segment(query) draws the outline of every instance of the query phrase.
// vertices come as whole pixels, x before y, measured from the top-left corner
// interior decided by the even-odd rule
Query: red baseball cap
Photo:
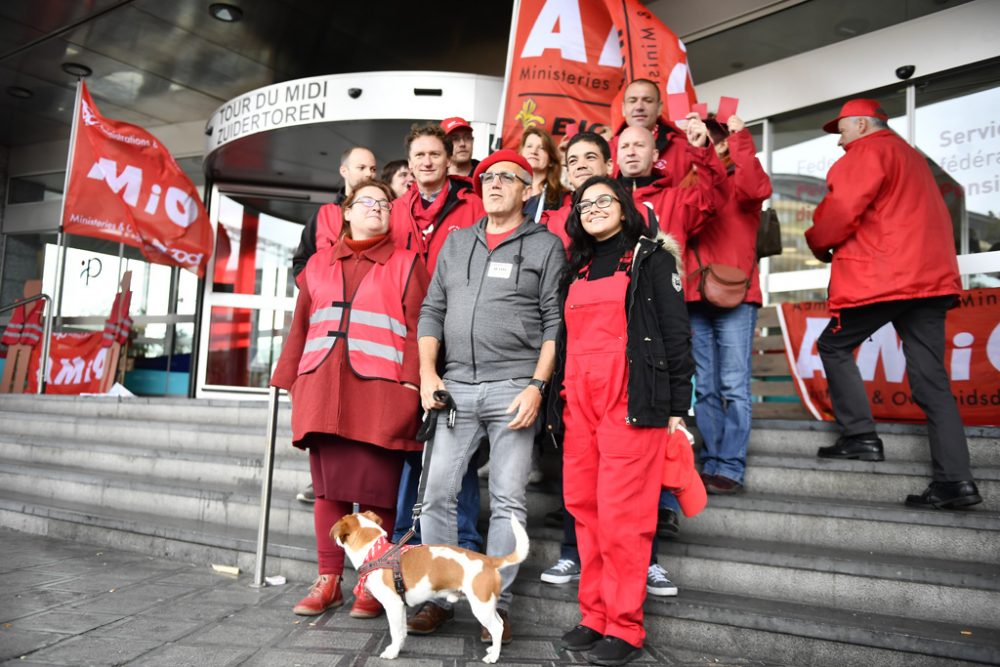
[[[446,135],[460,129],[467,129],[472,131],[471,125],[464,119],[460,117],[450,117],[441,121],[440,126],[444,131]]]
[[[482,185],[480,177],[489,167],[500,162],[511,162],[522,168],[530,177],[532,173],[532,168],[526,159],[514,150],[508,149],[503,149],[493,153],[479,163],[472,176],[474,188],[477,195],[482,196]]]
[[[838,116],[824,124],[822,128],[825,132],[835,134],[839,132],[838,128],[838,124],[841,119],[846,117],[859,116],[873,117],[888,121],[888,115],[879,102],[873,99],[868,99],[860,98],[847,101],[842,107]]]

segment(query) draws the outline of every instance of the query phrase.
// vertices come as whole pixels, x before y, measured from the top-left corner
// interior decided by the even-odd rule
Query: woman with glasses
[[[395,247],[388,233],[393,194],[387,184],[369,180],[356,187],[343,204],[345,230],[338,243],[313,255],[306,264],[291,327],[270,384],[288,390],[292,399],[293,445],[308,451],[315,497],[314,514],[319,576],[307,594],[292,610],[299,615],[317,615],[344,603],[340,583],[345,552],[328,537],[334,523],[352,510],[352,502],[376,512],[391,535],[395,518],[395,507],[404,453],[421,449],[415,438],[419,405],[419,364],[416,335],[418,314],[430,280],[422,260],[412,251]],[[383,613],[380,604],[366,592],[355,600],[350,615],[368,619]]]
[[[554,210],[560,208],[568,198],[562,184],[562,159],[550,134],[542,128],[532,127],[523,132],[519,153],[532,166],[532,176],[531,197],[525,204],[523,212],[537,222],[540,217],[540,208],[544,210]]]
[[[646,220],[618,180],[597,175],[584,182],[573,197],[574,209],[567,221],[570,261],[563,279],[564,323],[557,345],[557,366],[552,395],[562,398],[549,407],[549,430],[564,430],[564,495],[566,508],[575,519],[581,566],[579,597],[582,622],[563,636],[561,646],[570,651],[589,651],[585,657],[595,665],[620,665],[640,656],[645,635],[642,611],[652,538],[655,531],[667,435],[682,425],[690,403],[692,371],[689,322],[682,292],[679,246],[667,235],[649,238]]]

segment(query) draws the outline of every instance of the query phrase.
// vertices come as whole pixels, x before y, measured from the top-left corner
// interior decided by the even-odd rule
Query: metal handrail
[[[273,474],[275,445],[276,438],[279,400],[279,387],[270,386],[269,391],[269,401],[266,434],[266,446],[263,464],[259,521],[254,574],[254,578],[250,585],[253,589],[266,586],[265,573]]]
[[[42,337],[42,347],[38,373],[37,394],[45,394],[45,372],[48,360],[50,345],[51,333],[50,326],[51,318],[47,318],[46,325],[47,325]],[[52,298],[42,292],[31,297],[25,298],[6,306],[0,306],[0,314],[28,304],[38,300],[43,299],[48,302],[48,308],[51,308]]]

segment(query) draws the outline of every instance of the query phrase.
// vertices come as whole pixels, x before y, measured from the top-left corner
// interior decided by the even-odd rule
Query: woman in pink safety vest
[[[293,322],[270,384],[288,390],[292,400],[293,445],[308,450],[315,497],[314,520],[317,543],[319,577],[308,593],[293,609],[296,614],[312,616],[344,603],[340,585],[345,553],[328,536],[336,520],[351,512],[354,501],[378,514],[390,535],[395,519],[395,506],[404,453],[422,448],[415,439],[420,403],[417,340],[417,321],[430,276],[415,252],[395,247],[389,235],[389,214],[394,196],[388,186],[375,180],[360,184],[343,203],[344,234],[334,245],[314,253],[304,268]],[[369,619],[383,613],[380,604],[367,593],[355,600],[350,616]]]

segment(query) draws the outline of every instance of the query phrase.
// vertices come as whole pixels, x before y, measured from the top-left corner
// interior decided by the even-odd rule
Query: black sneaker
[[[592,629],[579,624],[575,628],[569,631],[562,636],[560,644],[561,648],[568,651],[583,651],[590,650],[604,636]]]
[[[642,647],[636,647],[617,637],[606,636],[595,644],[594,648],[584,656],[591,664],[609,666],[624,665],[640,656],[642,652]]]

